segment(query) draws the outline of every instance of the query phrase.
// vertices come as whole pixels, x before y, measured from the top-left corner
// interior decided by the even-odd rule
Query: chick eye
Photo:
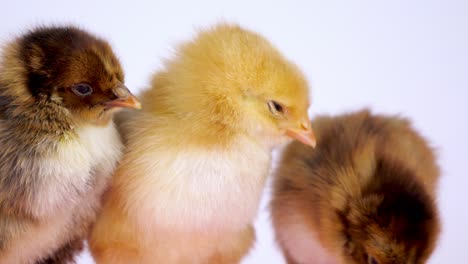
[[[90,95],[93,91],[92,87],[89,85],[84,83],[80,83],[72,86],[72,90],[76,95],[81,96],[86,96]]]
[[[379,264],[379,262],[373,257],[369,255],[368,258],[368,264]]]
[[[283,114],[284,110],[283,106],[277,102],[272,100],[270,102],[269,100],[267,104],[269,109],[272,114],[277,115]]]

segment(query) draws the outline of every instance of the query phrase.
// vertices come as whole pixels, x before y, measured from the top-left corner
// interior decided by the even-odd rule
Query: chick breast
[[[2,160],[1,166],[11,168],[10,173],[22,173],[21,177],[34,179],[34,189],[27,190],[29,200],[24,202],[29,205],[29,214],[38,221],[32,222],[26,218],[20,216],[11,218],[26,231],[12,236],[8,241],[9,251],[0,252],[1,263],[28,263],[32,260],[40,258],[51,254],[67,241],[86,236],[89,226],[94,220],[101,205],[101,196],[107,186],[108,181],[121,155],[122,147],[119,136],[114,126],[111,124],[106,127],[85,127],[77,130],[77,134],[57,144],[55,150],[42,157],[31,156],[22,160],[22,164],[27,167],[20,168],[14,163],[14,159]],[[0,123],[0,146],[7,147],[13,143],[4,141],[8,133],[5,126]],[[6,216],[2,214],[0,221],[6,221]]]

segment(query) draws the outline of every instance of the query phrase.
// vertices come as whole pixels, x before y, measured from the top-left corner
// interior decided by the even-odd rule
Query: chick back
[[[285,149],[274,179],[274,190],[272,202],[272,214],[278,240],[290,262],[295,263],[292,259],[302,258],[306,261],[312,257],[317,259],[320,254],[316,252],[305,254],[294,252],[297,248],[301,248],[299,240],[327,253],[321,254],[324,259],[331,259],[333,255],[342,250],[350,235],[347,230],[352,228],[353,216],[362,225],[367,225],[361,220],[362,208],[355,212],[352,203],[367,195],[376,194],[386,198],[390,213],[382,217],[386,220],[399,217],[402,226],[407,226],[411,222],[425,221],[418,216],[411,215],[410,210],[418,209],[424,215],[427,211],[429,219],[436,211],[434,201],[439,172],[433,151],[423,138],[411,126],[408,120],[397,117],[374,115],[367,110],[335,117],[325,116],[318,117],[313,121],[318,144],[315,150],[294,142]],[[431,247],[437,231],[429,231],[427,247]],[[407,200],[415,202],[404,208]],[[292,228],[292,222],[298,222],[296,227]],[[397,208],[396,203],[401,203],[401,207]]]

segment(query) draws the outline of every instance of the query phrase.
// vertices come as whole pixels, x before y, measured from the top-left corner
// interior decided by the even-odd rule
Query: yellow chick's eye
[[[267,102],[268,107],[271,113],[276,116],[279,116],[284,114],[284,107],[279,103],[273,100],[271,100]]]

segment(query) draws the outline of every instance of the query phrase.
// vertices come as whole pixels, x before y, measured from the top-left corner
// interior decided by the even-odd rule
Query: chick
[[[199,33],[195,39],[180,46],[175,57],[165,63],[165,69],[155,75],[150,89],[145,91],[142,96],[143,110],[124,120],[122,125],[127,145],[127,149],[113,179],[112,187],[107,195],[105,204],[92,233],[90,247],[97,263],[238,263],[251,247],[255,236],[252,224],[255,217],[269,167],[272,147],[289,140],[288,135],[312,146],[315,142],[307,112],[309,104],[307,83],[297,67],[286,59],[263,37],[235,25],[222,24]]]
[[[426,142],[411,126],[407,120],[395,117],[371,114],[368,110],[335,117],[323,116],[315,118],[314,123],[318,144],[315,150],[305,148],[299,144],[291,143],[285,150],[274,176],[274,190],[271,205],[273,222],[277,240],[285,255],[288,263],[321,263],[416,264],[425,263],[436,245],[440,225],[435,200],[435,191],[439,175],[433,152]]]
[[[4,46],[0,66],[0,263],[12,264],[51,263],[72,263],[74,255],[80,250],[101,205],[101,196],[122,153],[122,143],[112,121],[112,114],[121,107],[138,108],[140,104],[124,85],[124,73],[110,46],[104,41],[76,27],[37,27]]]

